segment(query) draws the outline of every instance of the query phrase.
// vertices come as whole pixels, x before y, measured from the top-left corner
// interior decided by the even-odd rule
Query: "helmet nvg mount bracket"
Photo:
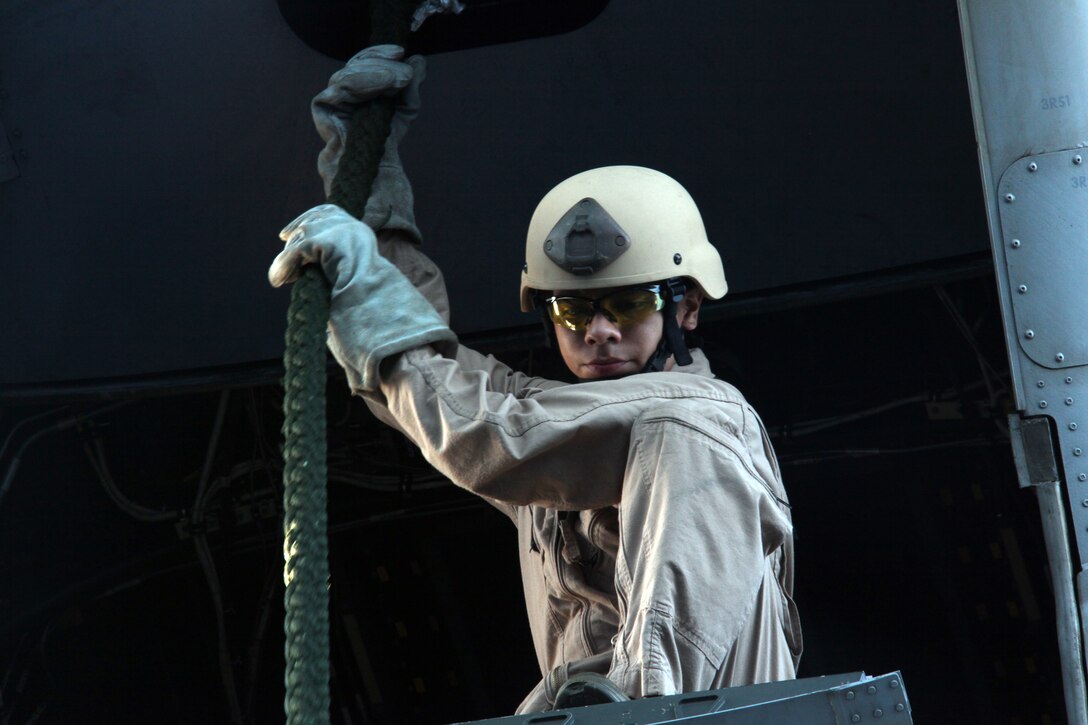
[[[572,207],[556,224],[544,243],[544,251],[547,257],[558,266],[572,274],[582,276],[596,273],[627,251],[629,246],[626,233],[594,198],[585,198]]]

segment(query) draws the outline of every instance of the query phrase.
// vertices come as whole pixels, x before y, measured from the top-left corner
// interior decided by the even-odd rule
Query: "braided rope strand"
[[[351,120],[343,154],[327,200],[339,206],[356,218],[362,218],[384,150],[384,144],[389,135],[395,108],[394,98],[375,98],[354,113]]]
[[[285,709],[289,725],[327,723],[330,704],[329,683],[329,656],[327,524],[325,386],[326,345],[325,330],[329,306],[329,287],[318,267],[307,267],[292,289],[286,337],[285,369],[284,472],[285,641]]]
[[[319,268],[308,265],[293,286],[287,325],[284,388],[284,454],[285,660],[285,710],[288,725],[328,724],[330,704],[329,630],[326,431],[326,332],[330,303],[330,287]],[[363,216],[389,133],[397,101],[380,97],[358,110],[353,116],[340,165],[328,199],[358,218]],[[372,24],[371,44],[392,43],[403,45],[408,31],[408,20],[417,0],[371,0]]]

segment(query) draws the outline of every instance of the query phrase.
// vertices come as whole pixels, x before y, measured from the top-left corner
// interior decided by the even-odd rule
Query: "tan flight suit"
[[[519,712],[547,710],[567,675],[585,671],[605,673],[631,697],[661,695],[794,678],[802,646],[800,623],[792,600],[793,540],[790,512],[774,454],[760,419],[735,388],[713,377],[704,354],[693,349],[694,364],[667,372],[640,374],[614,380],[567,384],[530,377],[463,347],[439,350],[424,346],[390,358],[381,365],[381,391],[363,395],[378,416],[404,432],[435,467],[457,485],[486,498],[517,524],[523,585],[532,634],[543,679],[519,707]],[[445,314],[444,288],[436,268],[412,246],[383,240],[382,249]]]

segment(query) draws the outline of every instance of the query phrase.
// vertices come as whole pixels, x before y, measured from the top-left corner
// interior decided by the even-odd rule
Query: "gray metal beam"
[[[877,677],[869,677],[859,673],[800,679],[606,704],[478,721],[476,725],[647,725],[682,721],[694,725],[851,725],[858,723],[879,723],[883,725],[912,725],[911,709],[901,673],[894,672]]]
[[[1083,284],[1088,275],[1088,92],[1088,46],[1083,39],[1088,23],[1088,1],[1042,2],[1035,0],[958,0],[987,217],[1018,415],[1010,427],[1021,485],[1037,487],[1053,576],[1068,718],[1073,723],[1087,723],[1082,617],[1076,604],[1075,580],[1082,584],[1088,559],[1088,382],[1088,300]],[[1070,548],[1065,516],[1072,520],[1075,548]],[[1034,419],[1046,421],[1041,429]]]

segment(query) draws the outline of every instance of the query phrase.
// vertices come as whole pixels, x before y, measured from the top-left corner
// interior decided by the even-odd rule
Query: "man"
[[[697,207],[680,184],[660,172],[628,165],[595,169],[564,180],[543,198],[530,222],[521,282],[521,308],[542,310],[564,361],[580,383],[567,384],[527,376],[459,345],[447,325],[445,290],[438,269],[418,251],[410,188],[395,149],[417,106],[422,60],[401,61],[400,48],[380,46],[355,57],[314,101],[315,118],[327,145],[318,164],[328,186],[336,169],[351,111],[370,97],[405,90],[364,224],[329,204],[304,213],[280,234],[287,244],[269,272],[275,286],[293,279],[303,263],[318,262],[333,285],[329,343],[352,387],[380,417],[413,439],[430,462],[454,483],[487,499],[517,524],[523,583],[532,633],[543,678],[517,711],[718,688],[794,677],[801,650],[800,626],[792,600],[792,528],[789,508],[769,439],[756,413],[733,387],[713,377],[703,352],[689,348],[684,336],[696,328],[702,300],[726,294],[720,256],[707,239]]]

